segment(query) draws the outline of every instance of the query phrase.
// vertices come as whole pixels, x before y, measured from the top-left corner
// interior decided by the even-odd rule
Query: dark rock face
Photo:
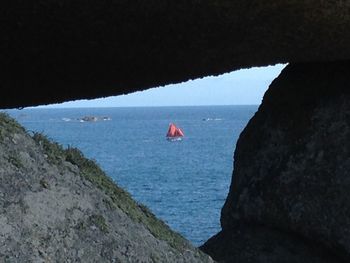
[[[122,94],[157,86],[205,76],[223,73],[244,67],[259,66],[284,62],[290,62],[350,59],[350,2],[339,0],[293,0],[283,1],[237,0],[233,1],[203,0],[157,0],[141,1],[119,0],[75,0],[10,0],[1,2],[0,55],[1,78],[0,87],[4,95],[0,97],[0,108],[17,107],[50,103],[79,98],[91,98]]]
[[[299,64],[289,65],[271,85],[265,95],[262,104],[241,135],[236,147],[233,178],[228,198],[222,211],[222,232],[207,242],[202,248],[215,258],[226,261],[236,258],[238,262],[350,262],[350,256],[350,91],[348,87],[350,80],[350,62],[344,62]]]
[[[178,234],[173,232],[164,223],[159,220],[145,207],[134,202],[128,194],[113,183],[98,167],[95,163],[84,158],[78,150],[72,149],[63,150],[60,146],[47,140],[43,135],[36,134],[32,137],[27,134],[22,127],[6,116],[0,113],[0,262],[213,262],[210,258],[192,246]]]

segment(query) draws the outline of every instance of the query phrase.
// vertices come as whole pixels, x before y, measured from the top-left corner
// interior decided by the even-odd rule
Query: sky
[[[128,107],[151,106],[189,106],[212,105],[257,105],[261,103],[263,95],[274,78],[278,76],[281,71],[286,65],[284,64],[278,64],[274,66],[260,67],[240,70],[218,76],[210,76],[181,83],[152,88],[145,91],[132,93],[131,94],[88,100],[80,100],[67,102],[59,104],[46,105],[40,107],[59,108],[92,107]]]

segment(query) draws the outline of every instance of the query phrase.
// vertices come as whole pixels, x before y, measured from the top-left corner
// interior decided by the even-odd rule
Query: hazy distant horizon
[[[114,96],[89,100],[79,100],[66,102],[58,104],[44,105],[38,106],[41,108],[99,108],[122,107],[171,107],[194,106],[216,106],[251,105],[259,105],[266,90],[273,79],[275,79],[286,65],[282,64],[278,64],[273,66],[245,69],[240,70],[218,76],[210,76],[177,84],[172,84],[161,87],[151,88],[147,90],[124,95]]]
[[[165,105],[159,106],[155,105],[135,106],[69,106],[65,107],[61,106],[57,107],[54,107],[55,103],[51,105],[45,105],[37,106],[25,107],[22,109],[33,109],[37,108],[56,109],[84,109],[92,108],[90,109],[97,108],[151,108],[180,107],[217,107],[238,106],[243,106],[241,107],[248,106],[258,106],[261,104],[229,104],[217,105],[213,104],[193,105]]]

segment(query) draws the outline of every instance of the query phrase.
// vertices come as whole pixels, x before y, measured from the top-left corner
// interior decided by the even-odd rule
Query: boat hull
[[[181,137],[167,137],[167,140],[171,142],[180,141],[182,141],[183,138]]]

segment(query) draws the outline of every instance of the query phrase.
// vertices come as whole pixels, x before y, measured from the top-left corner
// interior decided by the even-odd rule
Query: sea
[[[77,147],[89,158],[94,159],[102,168],[117,184],[125,189],[132,195],[134,199],[150,208],[155,215],[164,221],[174,230],[180,233],[196,246],[203,244],[206,240],[221,230],[220,223],[220,213],[226,199],[231,181],[233,168],[233,155],[239,135],[259,107],[255,105],[247,106],[206,106],[172,107],[78,108],[27,108],[19,110],[6,111],[30,132],[40,132],[65,147]],[[168,129],[169,123],[173,123],[182,129],[185,135],[182,141],[168,142],[165,136]],[[83,117],[97,117],[92,121],[83,121]]]

